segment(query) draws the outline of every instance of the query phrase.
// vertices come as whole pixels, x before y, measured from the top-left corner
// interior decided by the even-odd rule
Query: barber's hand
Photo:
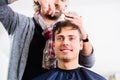
[[[75,13],[67,13],[63,14],[65,15],[65,20],[67,20],[77,25],[77,27],[78,25],[80,29],[82,34],[82,39],[86,39],[87,35],[82,24],[82,16],[79,16]]]
[[[41,9],[44,14],[48,14],[52,16],[54,16],[55,12],[54,0],[37,0],[41,6]]]
[[[10,0],[10,3],[13,3],[14,2],[18,0]]]

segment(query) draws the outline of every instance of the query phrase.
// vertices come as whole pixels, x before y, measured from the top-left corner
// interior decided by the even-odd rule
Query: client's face
[[[67,26],[69,27],[62,28],[61,32],[60,32],[58,35],[56,30],[54,44],[54,48],[57,59],[62,61],[67,62],[75,60],[78,60],[78,57],[81,45],[79,44],[81,44],[80,39],[79,33],[78,30],[73,30],[71,27]]]

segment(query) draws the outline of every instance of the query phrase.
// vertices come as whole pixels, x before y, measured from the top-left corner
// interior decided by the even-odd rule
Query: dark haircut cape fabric
[[[80,67],[75,69],[69,70],[65,70],[58,68],[54,68],[56,69],[51,70],[48,72],[44,74],[33,79],[34,80],[106,80],[104,77],[94,72],[83,67]]]

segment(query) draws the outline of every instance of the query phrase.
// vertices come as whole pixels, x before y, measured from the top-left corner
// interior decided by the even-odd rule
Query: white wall
[[[84,26],[89,36],[90,40],[92,43],[94,48],[95,54],[96,62],[92,69],[93,70],[97,72],[105,74],[105,73],[114,72],[120,72],[120,54],[119,56],[120,52],[119,48],[120,44],[120,35],[119,37],[120,31],[119,32],[120,22],[120,1],[118,0],[96,0],[98,1],[92,0],[70,0],[69,3],[70,1],[69,7],[71,6],[70,10],[75,11],[81,16],[83,16],[83,20]],[[13,4],[15,5],[11,5],[14,10],[27,16],[32,16],[34,12],[33,12],[32,8],[33,9],[31,5],[33,0],[20,0],[17,2]],[[16,9],[18,10],[15,10]]]

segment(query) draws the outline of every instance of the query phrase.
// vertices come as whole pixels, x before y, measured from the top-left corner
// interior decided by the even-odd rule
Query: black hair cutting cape
[[[56,69],[51,70],[48,72],[44,74],[33,79],[34,80],[107,80],[105,78],[98,74],[92,71],[82,67],[80,67],[75,69],[69,70],[65,70],[58,68],[54,68]]]

